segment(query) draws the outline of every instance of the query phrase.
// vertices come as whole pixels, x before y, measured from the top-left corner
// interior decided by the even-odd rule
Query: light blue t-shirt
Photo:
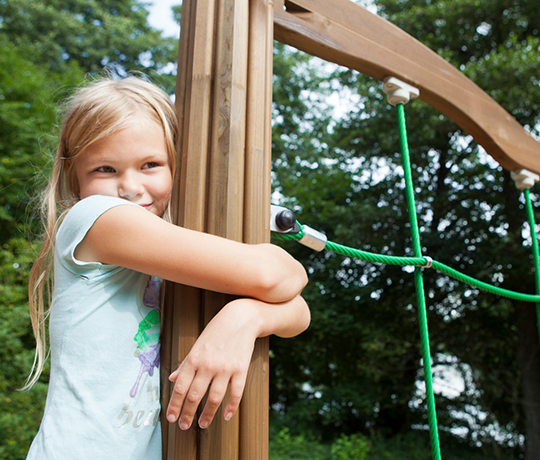
[[[119,198],[100,196],[92,196],[77,203],[68,213],[58,230],[54,263],[54,293],[49,324],[51,355],[50,381],[45,410],[39,431],[30,449],[27,459],[38,460],[60,459],[65,460],[161,460],[161,448],[159,372],[160,320],[159,281],[141,273],[118,266],[75,260],[75,249],[98,218],[109,209],[121,205],[135,205]]]

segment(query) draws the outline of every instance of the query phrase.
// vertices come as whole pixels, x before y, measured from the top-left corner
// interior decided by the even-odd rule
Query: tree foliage
[[[43,408],[46,389],[45,383],[39,383],[31,393],[19,392],[32,365],[34,341],[29,324],[27,297],[28,274],[36,249],[32,244],[31,230],[37,230],[38,226],[32,225],[31,197],[36,191],[36,169],[46,167],[46,159],[41,150],[51,146],[55,121],[55,109],[50,101],[55,93],[61,92],[61,88],[81,79],[82,75],[76,66],[69,66],[63,74],[59,75],[31,62],[32,54],[28,48],[10,43],[5,36],[0,34],[0,119],[0,208],[0,325],[0,339],[3,345],[0,351],[1,366],[0,375],[0,458],[13,459],[24,458],[29,444],[38,427]]]
[[[176,60],[176,40],[162,38],[159,30],[153,30],[147,23],[148,14],[144,3],[132,0],[51,0],[45,1],[23,0],[0,1],[0,16],[2,20],[2,32],[16,45],[32,46],[34,54],[34,62],[39,62],[59,73],[67,66],[75,62],[88,73],[100,73],[105,66],[120,73],[137,70],[159,72],[171,62]]]
[[[56,145],[58,105],[70,91],[89,76],[101,74],[104,69],[113,74],[145,71],[157,83],[172,92],[175,77],[165,65],[176,60],[176,41],[163,38],[147,25],[147,13],[142,3],[134,1],[89,1],[8,0],[0,2],[0,131],[0,336],[1,344],[0,355],[0,459],[23,460],[39,425],[45,400],[47,375],[29,392],[19,392],[32,366],[35,345],[28,315],[27,286],[29,270],[38,250],[35,242],[40,230],[36,206],[50,167],[50,159]]]
[[[424,396],[417,383],[422,376],[413,277],[404,269],[374,265],[287,245],[309,267],[310,283],[306,292],[314,315],[310,330],[293,343],[274,342],[275,374],[274,408],[294,427],[315,429],[329,437],[339,433],[374,432],[390,437],[414,430],[421,433],[426,427]],[[313,72],[314,61],[286,47],[279,58],[295,67],[283,74],[281,61],[276,64],[274,147],[274,171],[282,202],[295,210],[300,221],[327,233],[330,240],[369,251],[399,255],[412,255],[404,195],[396,113],[387,103],[378,82],[343,68]],[[529,445],[538,445],[538,434],[530,429],[534,403],[522,403],[532,395],[538,401],[539,375],[525,365],[539,358],[537,331],[525,324],[534,324],[534,305],[524,305],[477,291],[431,271],[425,271],[435,372],[450,368],[461,374],[464,387],[457,397],[436,396],[445,452],[462,443],[481,448],[489,455],[522,450],[523,435],[527,435]],[[529,246],[524,241],[526,216],[522,199],[511,178],[474,141],[453,122],[418,100],[406,106],[409,139],[424,253],[480,279],[522,292],[535,292]],[[509,111],[527,129],[538,136],[539,71],[538,14],[532,1],[464,0],[379,0],[374,2],[381,14],[450,61]],[[338,120],[332,119],[327,97],[339,91],[349,96],[340,103],[348,107]],[[527,382],[536,386],[536,391],[526,390]],[[290,115],[288,106],[299,107]],[[524,352],[525,336],[530,347]]]

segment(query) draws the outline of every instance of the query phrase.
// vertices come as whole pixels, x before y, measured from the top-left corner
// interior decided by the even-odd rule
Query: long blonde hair
[[[131,76],[121,80],[106,78],[99,79],[78,90],[67,102],[51,177],[43,197],[41,207],[44,224],[44,231],[42,248],[31,270],[29,278],[29,301],[31,321],[36,343],[35,357],[31,372],[23,389],[30,389],[39,378],[48,355],[47,344],[47,320],[52,299],[53,285],[53,258],[57,229],[67,211],[79,200],[77,179],[74,164],[90,145],[125,128],[134,117],[142,113],[158,123],[163,129],[172,175],[176,169],[176,158],[175,151],[177,135],[177,124],[176,113],[168,95],[158,87],[139,78]]]

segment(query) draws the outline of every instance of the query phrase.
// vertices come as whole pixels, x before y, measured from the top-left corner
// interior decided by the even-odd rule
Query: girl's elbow
[[[307,284],[308,282],[308,276],[307,272],[304,267],[300,262],[296,261],[298,265],[299,279],[299,287],[300,285],[299,293],[302,292],[302,291]]]
[[[287,287],[286,297],[290,299],[300,295],[307,284],[308,278],[306,271],[300,263],[295,261],[297,265],[296,270],[287,277],[284,277],[283,282]]]
[[[303,303],[303,307],[300,321],[299,322],[300,329],[299,333],[301,333],[308,329],[310,325],[311,321],[311,312],[309,307],[305,301],[306,300],[302,299]]]
[[[283,338],[289,338],[294,337],[302,333],[307,330],[311,322],[311,313],[309,307],[305,301],[302,297],[298,296],[295,300],[294,308],[296,309],[293,322],[292,320],[289,326],[282,332],[284,333],[278,335]]]
[[[290,300],[301,294],[308,281],[307,273],[301,264],[295,261],[296,266],[294,270],[284,271],[279,271],[269,283],[267,287],[269,293],[275,297],[274,301],[279,302]]]
[[[281,302],[289,300],[300,294],[307,283],[308,279],[307,273],[302,264],[293,258],[286,252],[274,245],[261,245],[260,249],[265,251],[259,261],[258,267],[259,267],[258,283],[259,299],[271,302]]]

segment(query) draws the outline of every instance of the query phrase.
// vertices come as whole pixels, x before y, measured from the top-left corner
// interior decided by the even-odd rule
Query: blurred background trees
[[[148,26],[144,3],[132,0],[0,0],[0,341],[0,459],[23,459],[38,426],[45,398],[47,376],[29,393],[18,392],[31,366],[34,346],[27,311],[26,282],[40,228],[36,218],[36,197],[47,174],[56,139],[57,107],[67,93],[85,79],[106,70],[121,77],[129,72],[144,72],[155,82],[173,94],[177,43]],[[285,247],[303,262],[311,276],[305,293],[314,314],[311,329],[294,340],[271,339],[271,432],[274,458],[346,458],[347,452],[370,452],[366,458],[430,458],[414,288],[410,269],[364,263],[328,253],[317,253],[294,243],[286,243]],[[326,233],[331,241],[375,252],[398,255],[411,255],[395,110],[387,104],[380,83],[355,72],[318,61],[285,45],[275,44],[273,158],[274,201],[292,208],[300,221]],[[534,307],[483,293],[428,270],[425,274],[439,416],[444,458],[525,458],[524,446],[539,443],[540,380],[538,342]],[[424,253],[478,278],[522,292],[535,292],[523,199],[507,173],[452,122],[422,102],[414,100],[406,108],[409,137]],[[533,0],[375,0],[367,5],[443,56],[497,100],[532,134],[538,137],[539,77],[540,73],[539,10]]]
[[[310,330],[292,342],[273,340],[273,403],[278,415],[291,429],[316,431],[325,440],[341,433],[358,433],[391,441],[414,431],[419,438],[427,431],[413,278],[406,269],[369,264],[326,253],[315,253],[292,243],[286,245],[310,270],[310,284],[305,292],[314,313]],[[274,149],[275,198],[296,211],[299,221],[325,232],[332,241],[370,251],[398,255],[412,255],[405,204],[396,113],[387,103],[380,83],[350,70],[328,66],[285,47],[275,56]],[[539,446],[540,358],[534,307],[485,294],[430,271],[425,271],[439,416],[444,458],[466,446],[478,447],[478,452],[493,458],[524,455],[524,436],[529,444],[528,459],[538,458]],[[451,121],[419,100],[405,106],[424,253],[478,278],[522,292],[535,292],[524,203],[511,178],[465,133]],[[509,111],[527,129],[538,137],[539,76],[540,60],[538,20],[532,1],[376,0],[369,6],[450,61]]]
[[[58,105],[69,92],[86,78],[103,73],[104,67],[110,73],[122,75],[129,71],[140,71],[150,75],[154,81],[170,92],[174,91],[174,74],[164,68],[169,62],[176,62],[177,40],[164,38],[147,24],[147,13],[141,4],[129,0],[113,1],[0,0],[0,296],[0,430],[0,458],[13,460],[25,458],[30,443],[38,428],[45,400],[47,375],[29,392],[19,392],[32,365],[34,341],[30,326],[27,302],[27,282],[29,270],[37,250],[35,243],[41,230],[37,217],[38,195],[46,178],[55,147]]]

